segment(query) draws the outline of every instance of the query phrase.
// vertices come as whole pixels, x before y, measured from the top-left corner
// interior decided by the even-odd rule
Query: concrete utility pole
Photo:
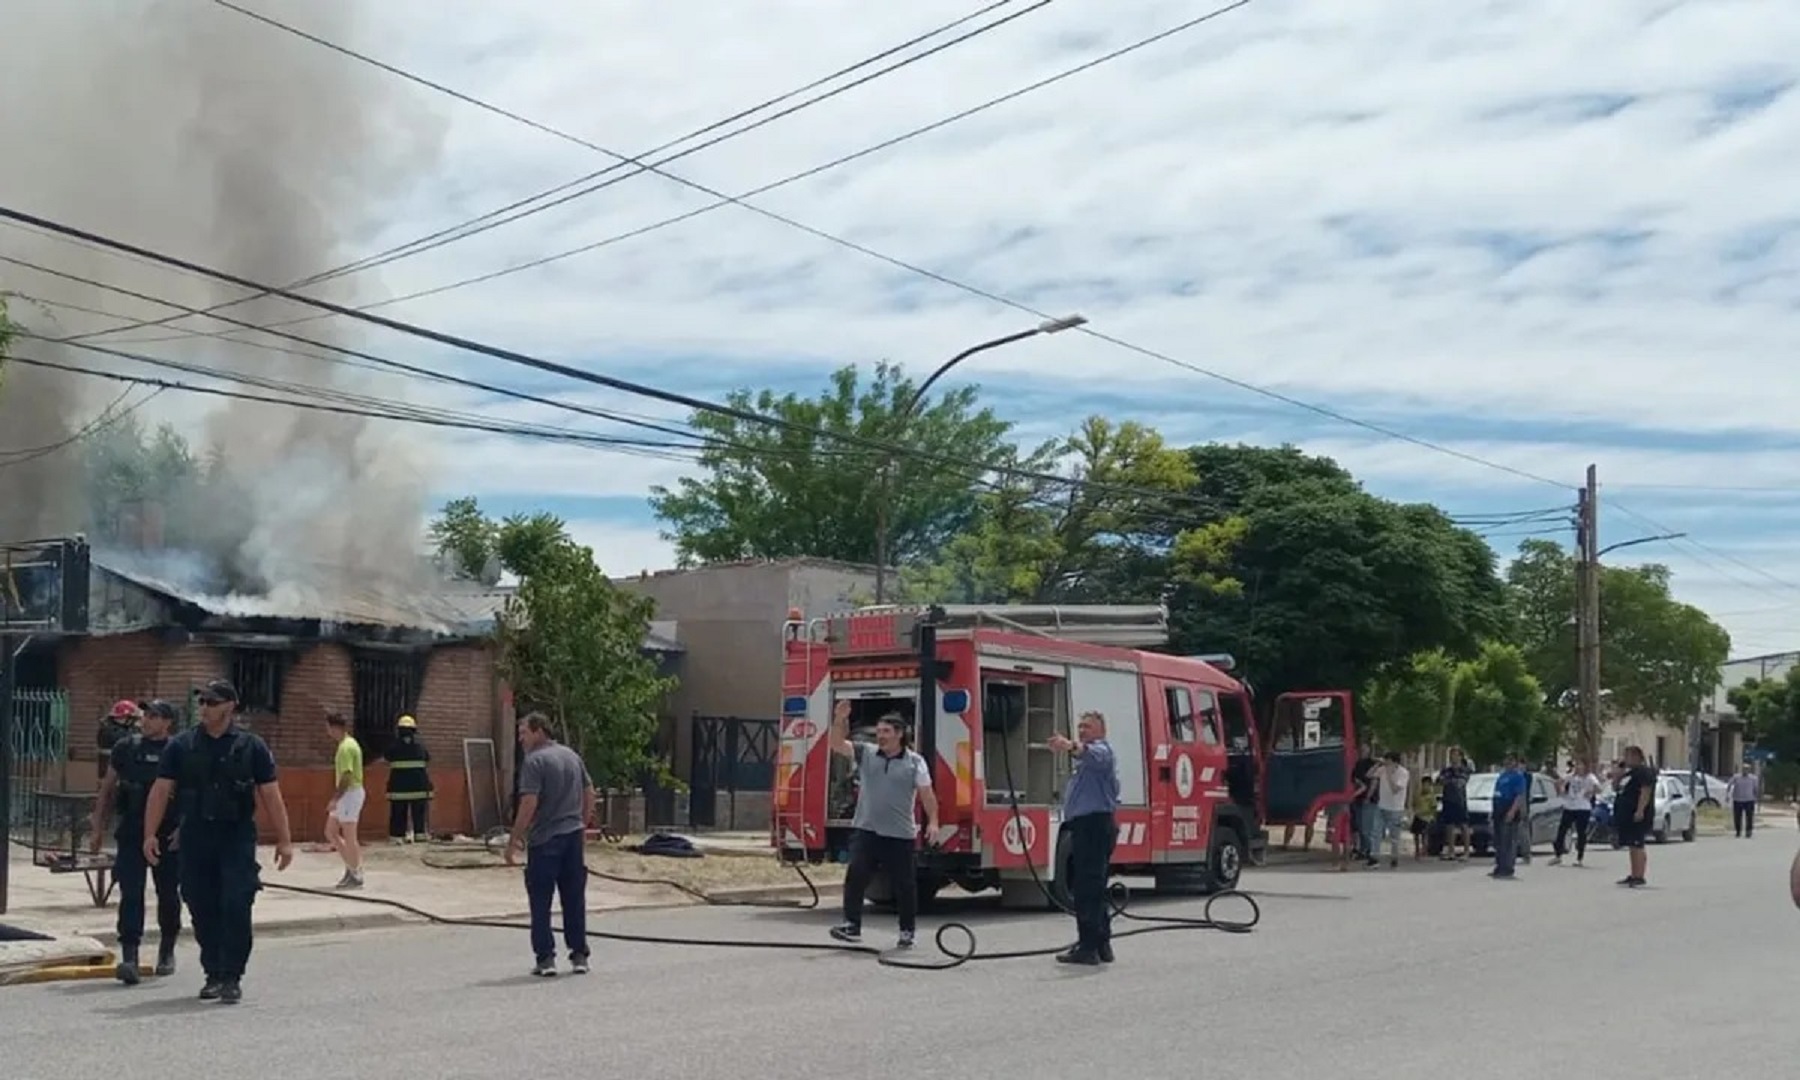
[[[1576,617],[1578,637],[1578,673],[1579,729],[1576,742],[1578,756],[1596,765],[1601,739],[1599,577],[1597,467],[1591,463],[1587,470],[1585,487],[1579,491],[1578,512],[1578,552],[1576,570]]]

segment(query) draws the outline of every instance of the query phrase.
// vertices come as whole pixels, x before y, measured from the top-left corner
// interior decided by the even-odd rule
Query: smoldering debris
[[[211,4],[172,0],[124,5],[21,0],[8,6],[7,24],[30,31],[0,36],[0,185],[12,205],[262,281],[284,286],[367,253],[367,225],[437,161],[445,126],[434,102],[403,82]],[[416,575],[431,463],[404,426],[249,402],[203,407],[165,394],[143,412],[145,420],[174,419],[197,454],[218,460],[218,474],[179,509],[193,558],[173,561],[239,592],[269,593],[285,583],[308,590],[353,589],[360,578],[404,579]],[[220,326],[190,317],[167,326],[104,337],[98,343],[289,381],[404,396],[405,388],[327,360],[248,348],[205,336],[147,344],[145,339]],[[50,445],[94,418],[121,388],[102,380],[10,365],[0,397],[0,449]],[[199,308],[239,299],[243,290],[23,230],[0,227],[0,253]],[[61,452],[0,470],[0,535],[46,535],[91,529],[79,452]],[[117,325],[92,310],[135,319],[165,319],[171,310],[0,262],[0,289],[13,290],[12,318],[32,332],[55,336],[90,333]],[[354,48],[369,43],[356,5],[260,0],[267,13]],[[140,365],[27,338],[13,343],[16,355],[152,374]],[[379,277],[369,272],[311,287],[312,294],[350,305],[378,298]],[[232,317],[270,323],[310,313],[297,304],[265,298],[230,308]],[[306,323],[306,335],[328,341],[355,332],[330,319]]]

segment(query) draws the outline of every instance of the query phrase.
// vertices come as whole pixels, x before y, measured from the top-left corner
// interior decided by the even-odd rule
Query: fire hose
[[[964,922],[946,921],[937,928],[932,940],[942,959],[911,958],[906,950],[886,950],[866,944],[701,938],[588,930],[587,938],[627,943],[784,951],[857,953],[874,956],[882,966],[921,971],[948,971],[972,962],[1047,957],[1067,951],[1069,945],[984,953],[980,952],[976,932]],[[1207,897],[1200,917],[1138,915],[1129,911],[1130,889],[1120,880],[1109,883],[1106,900],[1115,918],[1147,924],[1112,934],[1113,940],[1156,933],[1205,930],[1247,935],[1261,920],[1261,908],[1251,895],[1234,889],[1222,890]],[[397,900],[324,889],[264,882],[265,888],[380,905],[408,913],[437,925],[530,931],[530,923],[511,920],[443,916]],[[719,899],[670,879],[624,877],[586,867],[588,875],[617,883],[669,887],[710,906],[771,907],[811,911],[822,904],[818,887],[797,864],[790,864],[811,893],[809,900],[786,902]],[[1023,857],[1033,882],[1051,905],[1069,915],[1074,912],[1043,882],[1027,847]],[[1026,834],[1004,738],[1002,756],[1012,800],[1012,817],[1022,838]],[[1214,918],[1213,906],[1221,900],[1242,901],[1250,909],[1246,919]],[[491,851],[493,839],[502,834],[497,831],[480,848]],[[465,864],[438,868],[488,868]]]

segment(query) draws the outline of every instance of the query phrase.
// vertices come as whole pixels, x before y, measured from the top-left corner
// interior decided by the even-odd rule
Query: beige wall
[[[1603,762],[1619,758],[1627,746],[1635,744],[1654,760],[1658,768],[1683,769],[1689,766],[1688,736],[1686,731],[1642,717],[1610,718],[1603,728],[1600,749]],[[1659,738],[1662,744],[1659,750]]]
[[[676,621],[684,654],[681,685],[671,697],[670,712],[676,717],[674,767],[678,776],[688,777],[691,751],[691,724],[686,721],[694,714],[769,719],[779,715],[783,653],[781,629],[790,608],[798,607],[808,619],[866,604],[873,593],[873,569],[824,560],[791,560],[780,562],[726,564],[617,580],[614,584],[652,599],[656,605],[655,619]]]

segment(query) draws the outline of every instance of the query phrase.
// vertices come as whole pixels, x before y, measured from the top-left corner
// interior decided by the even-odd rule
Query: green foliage
[[[1775,753],[1777,761],[1789,764],[1800,764],[1800,668],[1793,668],[1783,676],[1764,679],[1748,679],[1740,686],[1728,691],[1728,702],[1746,723],[1746,740]]]
[[[1490,766],[1498,763],[1507,753],[1521,753],[1535,763],[1554,753],[1560,732],[1548,713],[1541,686],[1531,673],[1524,654],[1517,646],[1489,641],[1481,646],[1478,656],[1458,666],[1454,680],[1453,703],[1448,736],[1463,747],[1472,760]]]
[[[442,568],[454,577],[492,584],[498,580],[498,546],[500,525],[483,514],[475,497],[463,497],[448,501],[428,528],[428,538],[436,550]]]
[[[859,390],[857,368],[848,365],[833,374],[830,389],[814,399],[737,391],[728,398],[730,406],[787,421],[791,428],[752,423],[713,413],[696,413],[688,422],[710,442],[698,459],[704,476],[679,480],[674,490],[656,487],[650,502],[683,564],[811,556],[865,563],[876,561],[877,508],[885,503],[888,515],[891,561],[904,564],[933,554],[976,521],[980,498],[970,481],[1014,451],[1005,438],[1011,428],[987,409],[975,410],[975,388],[953,390],[911,416],[900,415],[916,389],[894,366],[883,363],[868,388]],[[850,436],[909,449],[930,458],[866,449],[814,431]],[[944,459],[963,463],[967,469],[945,468]]]
[[[550,514],[514,515],[498,523],[482,515],[476,500],[467,497],[449,502],[430,532],[444,557],[462,568],[496,561],[520,580],[498,617],[495,635],[500,647],[499,668],[521,706],[542,710],[556,722],[567,743],[581,752],[597,784],[608,788],[634,785],[647,770],[667,771],[650,753],[660,708],[675,680],[658,675],[655,662],[643,653],[642,642],[655,607],[651,601],[616,588],[606,578],[589,549],[570,538],[562,521]]]
[[[1453,658],[1474,656],[1481,641],[1500,633],[1506,625],[1504,594],[1489,550],[1479,537],[1457,527],[1433,507],[1395,504],[1368,494],[1328,462],[1310,465],[1288,452],[1212,447],[1203,456],[1227,477],[1217,488],[1230,514],[1174,542],[1169,603],[1177,647],[1183,652],[1230,651],[1264,698],[1307,686],[1359,686],[1405,666],[1415,654],[1440,649]]]
[[[1167,447],[1155,431],[1137,423],[1116,424],[1099,417],[1089,417],[1071,437],[1046,444],[1024,460],[1007,462],[1038,473],[1054,471],[1092,486],[1015,478],[1003,479],[979,501],[974,526],[948,542],[934,561],[911,570],[903,577],[903,592],[912,600],[949,602],[1127,602],[1156,599],[1161,590],[1162,534],[1168,519],[1152,505],[1158,495],[1175,496],[1194,484],[1193,469],[1182,452]]]
[[[1405,752],[1445,739],[1451,726],[1459,672],[1458,665],[1441,651],[1436,650],[1416,654],[1389,672],[1370,681],[1358,699],[1359,730],[1378,747]]]
[[[187,546],[194,541],[194,528],[202,523],[203,511],[212,504],[235,505],[230,498],[216,498],[217,473],[197,458],[183,436],[169,423],[148,431],[132,414],[93,430],[81,443],[81,466],[87,499],[85,531],[102,544],[126,541],[137,516],[152,507],[160,513],[164,540],[172,546]]]
[[[1653,719],[1683,730],[1707,694],[1715,688],[1730,647],[1729,635],[1703,612],[1671,597],[1669,570],[1656,564],[1636,567],[1602,567],[1600,585],[1601,683],[1610,693],[1608,708]],[[1528,540],[1506,575],[1517,634],[1534,674],[1553,696],[1576,685],[1576,640],[1571,618],[1575,607],[1575,557],[1552,542]]]

